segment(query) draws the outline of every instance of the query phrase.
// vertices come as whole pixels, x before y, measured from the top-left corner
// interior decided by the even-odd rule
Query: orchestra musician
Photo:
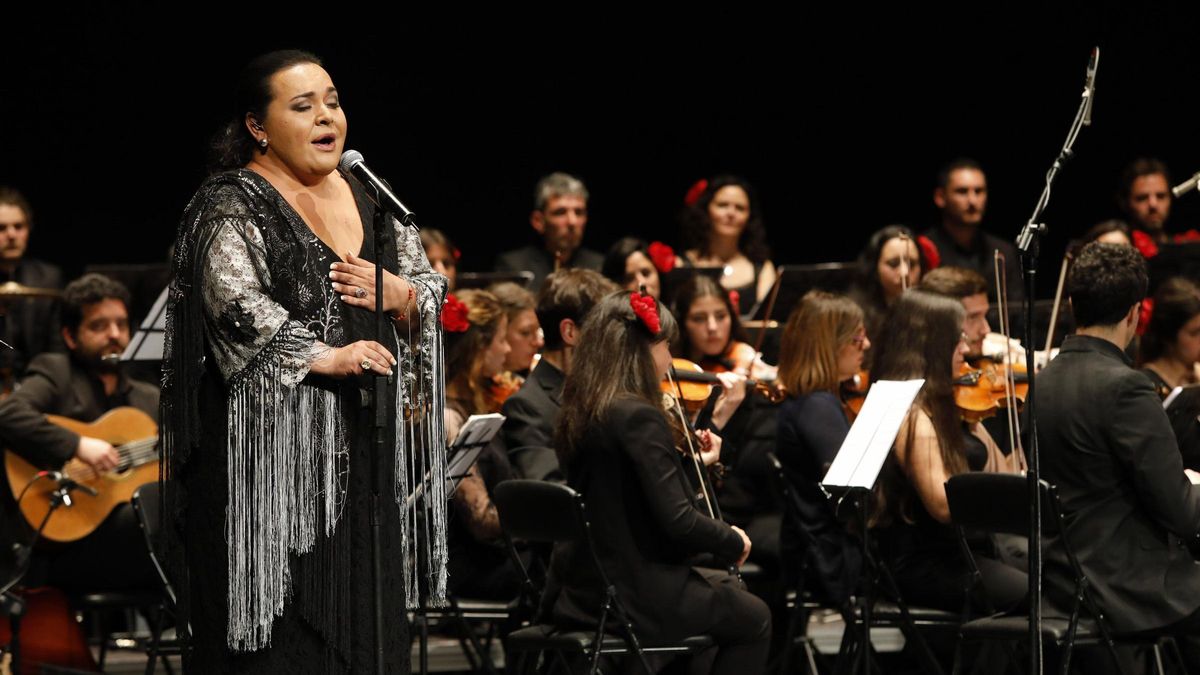
[[[511,565],[504,546],[497,511],[490,498],[491,491],[498,482],[516,477],[500,442],[497,438],[482,450],[472,470],[460,483],[453,497],[454,512],[450,520],[448,534],[450,591],[461,597],[506,600],[515,598],[522,578]],[[491,396],[492,378],[501,372],[510,349],[507,342],[508,314],[503,303],[489,291],[468,289],[449,295],[441,317],[444,331],[447,387],[445,417],[447,443],[452,444],[469,415],[497,412],[500,404]]]
[[[569,485],[580,492],[586,501],[596,553],[631,617],[642,644],[674,640],[705,633],[717,641],[712,673],[764,673],[769,644],[771,620],[766,604],[745,590],[739,579],[721,566],[744,563],[751,550],[750,539],[742,530],[710,517],[697,506],[660,392],[660,384],[671,364],[670,341],[677,330],[676,322],[662,304],[646,296],[620,291],[602,299],[585,321],[565,387],[556,445]],[[555,549],[553,570],[561,573],[562,589],[553,600],[553,614],[557,622],[594,625],[606,593],[580,546],[569,544]],[[697,555],[708,559],[698,566]]]
[[[597,252],[582,246],[588,215],[589,192],[581,180],[567,173],[556,172],[541,178],[535,189],[534,208],[530,216],[530,224],[541,240],[540,244],[507,251],[497,257],[494,269],[498,272],[531,271],[534,275],[530,288],[539,289],[547,276],[560,268],[583,268],[599,271],[604,258]]]
[[[779,374],[789,396],[779,407],[776,452],[803,506],[799,514],[785,508],[780,538],[784,577],[793,587],[802,568],[808,570],[807,588],[816,598],[840,607],[856,589],[862,562],[859,545],[850,538],[819,485],[851,427],[839,395],[839,385],[861,371],[865,351],[870,348],[861,308],[848,297],[810,290],[789,318],[782,335]],[[812,541],[812,548],[805,548],[804,541]],[[802,529],[808,534],[803,538],[798,530]]]
[[[511,349],[505,360],[503,370],[514,375],[513,380],[518,388],[535,363],[535,357],[544,344],[543,332],[539,325],[536,313],[536,300],[533,294],[520,285],[512,282],[502,282],[491,285],[488,289],[501,303],[507,316],[507,332],[506,339]]]
[[[903,294],[889,312],[882,335],[874,347],[875,352],[871,380],[926,380],[901,428],[879,480],[873,527],[882,555],[889,561],[901,594],[909,603],[960,612],[967,601],[968,566],[961,554],[950,516],[944,485],[950,476],[969,471],[1018,471],[1019,466],[1005,458],[982,425],[961,423],[953,392],[953,374],[959,371],[967,350],[963,326],[964,311],[960,302],[914,288]],[[982,575],[982,590],[995,610],[1013,609],[1023,601],[1027,587],[1027,574],[1002,560],[991,539],[977,543],[975,559]]]
[[[447,289],[452,292],[456,287],[458,261],[460,254],[459,250],[445,233],[438,229],[430,227],[423,227],[420,232],[421,243],[427,257],[433,269],[447,278]]]
[[[1134,248],[1093,242],[1082,249],[1069,272],[1067,287],[1077,330],[1065,340],[1057,357],[1038,375],[1038,425],[1042,478],[1056,486],[1065,516],[1065,530],[1044,540],[1046,598],[1069,607],[1074,593],[1074,577],[1059,536],[1067,540],[1089,580],[1090,592],[1114,633],[1174,634],[1189,671],[1200,671],[1200,569],[1187,547],[1200,543],[1200,489],[1194,484],[1200,476],[1186,471],[1162,403],[1146,376],[1135,371],[1124,351],[1135,333],[1148,280],[1145,261]]]
[[[1140,338],[1139,351],[1140,369],[1151,381],[1160,398],[1166,399],[1176,387],[1197,385],[1200,381],[1200,287],[1190,280],[1180,277],[1173,277],[1162,282],[1154,294],[1150,317]],[[1181,400],[1176,404],[1188,407],[1177,415],[1171,410],[1172,425],[1187,468],[1200,471],[1200,429],[1195,402]]]
[[[754,189],[744,178],[728,175],[721,175],[708,180],[703,180],[694,185],[687,197],[682,215],[682,239],[685,264],[701,267],[720,267],[725,270],[720,282],[722,287],[737,294],[736,313],[746,314],[767,295],[775,281],[776,273],[767,243],[761,204]]]
[[[873,232],[857,259],[850,295],[862,308],[867,333],[877,344],[880,340],[883,323],[888,310],[905,290],[916,286],[929,265],[913,234],[907,227],[900,225],[890,225]]]
[[[10,298],[1,303],[3,330],[0,337],[13,348],[0,350],[0,367],[7,370],[0,373],[5,389],[11,388],[12,382],[22,374],[32,358],[45,351],[64,351],[59,322],[59,310],[51,298]],[[33,211],[27,199],[14,188],[0,185],[0,282],[14,282],[23,286],[41,289],[62,289],[64,276],[58,266],[25,255],[33,228]]]
[[[99,274],[88,274],[66,285],[61,304],[62,339],[69,349],[66,354],[49,352],[35,356],[15,392],[0,404],[0,439],[6,448],[38,467],[57,469],[74,457],[98,473],[113,471],[121,460],[113,446],[103,439],[84,436],[47,421],[45,414],[54,414],[89,423],[119,406],[132,406],[158,421],[159,391],[157,385],[127,377],[119,358],[131,339],[128,313],[129,293],[123,285]],[[127,503],[115,508],[94,532],[61,548],[39,551],[27,585],[46,583],[75,593],[157,588],[158,578],[146,552],[145,543],[133,511]],[[12,511],[13,500],[6,500],[5,544],[11,544],[29,534],[13,528],[21,516]]]
[[[1118,204],[1133,230],[1133,237],[1146,239],[1156,247],[1170,242],[1170,237],[1166,229],[1166,222],[1170,216],[1172,199],[1170,174],[1165,163],[1156,158],[1142,157],[1130,162],[1121,172],[1116,196]]]
[[[641,290],[657,299],[662,299],[662,275],[670,269],[661,270],[650,249],[651,244],[647,244],[644,240],[633,237],[623,237],[612,245],[606,255],[601,270],[602,275],[629,291]],[[670,253],[672,264],[674,261],[674,254]]]

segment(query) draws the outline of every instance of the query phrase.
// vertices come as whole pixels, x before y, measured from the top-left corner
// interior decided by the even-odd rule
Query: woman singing
[[[594,542],[601,562],[630,613],[634,626],[644,643],[672,640],[695,634],[712,634],[718,646],[713,673],[762,673],[769,645],[770,615],[765,603],[752,595],[726,570],[708,569],[743,562],[750,553],[750,541],[742,531],[705,515],[697,506],[663,408],[659,385],[672,362],[668,344],[678,328],[670,314],[651,297],[622,291],[606,297],[587,315],[565,387],[556,443],[569,485],[582,493],[587,504]],[[554,614],[559,621],[595,624],[605,593],[583,551],[572,545],[556,551],[555,570],[564,570],[563,587],[554,604]],[[695,566],[699,555],[709,560],[705,567]]]
[[[216,168],[188,204],[180,227],[170,299],[163,388],[164,451],[169,490],[180,492],[174,530],[183,543],[187,577],[181,589],[181,627],[191,625],[191,648],[185,652],[185,670],[200,673],[348,673],[374,670],[370,538],[372,418],[363,398],[375,374],[393,374],[386,400],[388,449],[380,461],[385,665],[389,672],[407,672],[409,646],[405,633],[405,601],[415,601],[416,575],[410,560],[417,555],[430,562],[429,592],[434,602],[445,594],[444,454],[439,313],[446,279],[431,269],[416,233],[390,219],[384,248],[377,250],[370,232],[375,210],[360,188],[337,170],[348,128],[337,90],[316,56],[285,50],[256,58],[242,71],[234,116],[213,143]],[[401,509],[405,498],[428,469],[432,539],[417,546],[414,515]],[[375,291],[381,290],[389,329],[380,342],[373,339]],[[384,288],[374,288],[374,262],[384,265]]]

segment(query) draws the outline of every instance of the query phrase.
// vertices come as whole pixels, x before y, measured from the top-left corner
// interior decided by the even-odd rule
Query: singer
[[[443,461],[440,311],[447,281],[429,266],[416,232],[391,220],[394,235],[377,251],[370,230],[375,209],[358,184],[337,171],[348,127],[337,89],[317,57],[300,51],[278,51],[258,57],[246,66],[237,85],[234,115],[213,141],[213,171],[186,207],[177,240],[164,361],[163,442],[168,492],[183,493],[170,501],[189,582],[180,589],[181,626],[191,625],[191,649],[184,652],[187,673],[358,673],[374,671],[369,507],[371,426],[360,396],[374,372],[395,373],[390,399],[394,455],[380,459],[385,487],[382,505],[385,650],[386,672],[409,672],[404,602],[416,600],[415,555],[429,561],[428,587],[435,603],[445,591],[444,500],[431,499],[431,538],[417,541],[415,519],[404,517],[400,505],[423,467]],[[374,263],[385,266],[384,305],[393,329],[382,343],[373,340]]]

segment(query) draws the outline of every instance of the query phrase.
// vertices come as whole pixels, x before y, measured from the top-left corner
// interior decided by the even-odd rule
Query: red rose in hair
[[[1144,334],[1151,320],[1154,306],[1154,302],[1153,298],[1148,297],[1143,299],[1140,309],[1138,323],[1136,333],[1140,336]]]
[[[694,206],[708,187],[708,183],[707,179],[701,179],[694,183],[687,192],[684,201],[687,206]]]
[[[469,327],[468,314],[468,310],[467,306],[452,294],[448,294],[440,317],[443,328],[449,332],[459,333],[467,331]]]
[[[731,304],[735,312],[740,312],[740,295],[738,291],[734,290],[730,290],[728,293],[728,297]]]
[[[1136,249],[1147,259],[1155,257],[1159,252],[1157,244],[1143,231],[1135,229],[1132,234],[1133,244]]]
[[[633,291],[630,296],[630,304],[635,314],[651,333],[653,335],[657,336],[661,328],[660,319],[658,312],[657,303],[655,299],[648,295],[643,295]]]
[[[648,252],[652,262],[659,273],[664,274],[674,269],[676,265],[676,257],[672,248],[661,242],[656,241],[649,244],[648,248]]]
[[[923,271],[926,272],[935,269],[940,266],[940,253],[936,245],[926,235],[918,235],[917,242],[928,264],[929,269]]]

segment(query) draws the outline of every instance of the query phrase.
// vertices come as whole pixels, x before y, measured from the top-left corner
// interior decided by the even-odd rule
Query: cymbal
[[[21,285],[16,282],[11,281],[0,284],[0,300],[4,299],[25,298],[57,298],[61,296],[61,292],[59,289],[47,288],[40,288]]]

